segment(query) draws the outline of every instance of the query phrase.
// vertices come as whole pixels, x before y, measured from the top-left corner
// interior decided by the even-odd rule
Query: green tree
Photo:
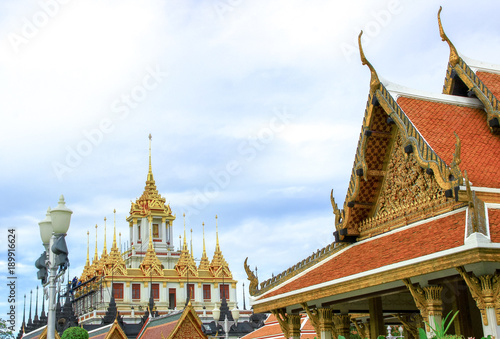
[[[0,319],[0,339],[13,339],[14,337],[13,333],[12,331],[8,329],[6,321],[1,318]]]
[[[65,330],[61,338],[62,339],[88,339],[89,337],[88,333],[85,329],[78,327],[70,327]]]

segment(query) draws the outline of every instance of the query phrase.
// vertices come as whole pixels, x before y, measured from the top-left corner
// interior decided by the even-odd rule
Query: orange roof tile
[[[492,134],[489,130],[485,112],[479,109],[404,97],[399,97],[397,102],[402,109],[431,147],[447,164],[451,163],[455,147],[455,139],[454,132],[456,132],[461,140],[461,156],[462,162],[460,166],[461,171],[467,170],[469,179],[474,186],[500,188],[500,177],[499,173],[500,165],[500,136]]]
[[[242,339],[283,339],[285,338],[283,333],[275,316],[271,314],[266,320],[264,326],[242,337]],[[317,336],[312,325],[311,326],[310,319],[304,314],[302,315],[301,332],[301,338],[308,339],[312,339]]]
[[[479,71],[475,73],[479,78],[493,94],[498,99],[500,99],[500,74]]]
[[[488,217],[489,221],[490,233],[491,241],[496,242],[500,242],[500,209],[488,209]]]
[[[322,265],[263,297],[266,298],[292,291],[360,273],[396,263],[420,257],[445,250],[463,245],[463,238],[465,223],[465,210],[457,213],[422,224],[405,230],[390,233],[351,245],[348,249],[329,260]],[[431,243],[426,241],[426,246],[417,245],[424,239],[432,239]],[[385,250],[380,251],[381,247]]]

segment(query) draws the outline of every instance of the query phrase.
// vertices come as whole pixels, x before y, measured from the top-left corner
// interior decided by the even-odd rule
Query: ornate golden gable
[[[441,21],[440,15],[442,8],[440,7],[438,14],[438,22],[441,39],[449,44],[450,54],[447,72],[443,89],[443,94],[454,94],[455,87],[460,82],[467,87],[467,89],[471,94],[473,93],[482,103],[487,114],[487,122],[491,132],[496,134],[500,134],[500,102],[495,96],[479,78],[475,73],[459,55],[455,47],[445,33]]]
[[[127,271],[125,262],[118,248],[116,241],[116,216],[115,221],[113,238],[113,242],[111,250],[104,267],[104,274],[109,275],[113,275],[117,273],[120,275],[127,276]],[[116,213],[116,210],[113,212]]]

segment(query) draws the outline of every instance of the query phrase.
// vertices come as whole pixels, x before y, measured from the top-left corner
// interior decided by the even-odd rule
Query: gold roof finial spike
[[[85,266],[88,267],[90,265],[89,256],[89,231],[87,231],[87,255],[86,262]]]
[[[151,150],[152,136],[153,135],[149,134],[149,167],[147,180],[149,181],[153,181],[153,177],[151,161]]]
[[[440,8],[438,12],[438,21],[440,36],[442,40],[442,41],[446,41],[448,44],[450,49],[450,53],[449,62],[452,67],[454,66],[458,63],[459,59],[458,53],[455,47],[451,41],[449,39],[445,33],[443,28],[440,16],[440,14],[442,10],[442,6],[440,6]]]
[[[216,222],[216,251],[220,251],[219,241],[218,234],[218,219],[217,215],[215,216]]]
[[[373,95],[378,88],[380,84],[380,81],[376,72],[374,68],[371,64],[366,58],[362,47],[361,41],[361,37],[363,33],[362,29],[358,37],[358,41],[362,65],[366,65],[369,67],[371,74],[370,87],[370,91]]]
[[[192,256],[193,256],[193,252],[192,239],[192,233],[193,231],[191,227],[190,232],[191,232],[190,245],[190,251]]]
[[[106,222],[107,218],[105,216],[104,218],[104,244],[103,255],[107,254],[106,235]]]
[[[98,262],[96,261],[98,261],[98,257],[97,242],[97,230],[98,226],[96,223],[95,227],[96,231],[96,236],[95,251],[94,261]]]
[[[203,254],[205,257],[206,253],[205,241],[204,226],[204,222],[202,223],[203,231]]]
[[[112,248],[116,248],[117,247],[116,240],[116,210],[115,208],[113,212],[114,214],[114,224],[113,241]]]
[[[184,236],[182,250],[186,249],[187,251],[186,236],[186,226],[185,217],[185,213],[183,213],[184,225]]]
[[[121,254],[122,252],[122,247],[121,236],[121,232],[119,234],[119,238],[120,248],[119,249]]]

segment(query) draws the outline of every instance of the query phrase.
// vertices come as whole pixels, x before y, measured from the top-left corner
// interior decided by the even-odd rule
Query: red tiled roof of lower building
[[[288,292],[346,277],[385,266],[435,253],[463,245],[464,241],[465,211],[461,211],[420,225],[367,240],[353,245],[323,264],[292,281],[282,287],[263,296],[263,299]]]
[[[500,74],[479,71],[475,73],[479,78],[493,94],[498,99],[500,99]]]
[[[499,243],[500,241],[500,209],[490,209],[492,208],[488,209],[488,214],[490,233],[491,241]]]
[[[271,314],[266,320],[264,326],[242,337],[242,339],[261,339],[266,338],[273,339],[284,339],[284,335],[275,316]],[[309,318],[302,314],[301,333],[301,338],[308,339],[312,339],[317,336],[311,323]]]
[[[166,339],[175,328],[177,324],[178,320],[174,321],[168,323],[164,323],[153,327],[149,327],[145,330],[143,335],[141,336],[144,338],[161,338],[162,333],[163,335]]]
[[[500,188],[500,136],[491,133],[486,120],[486,113],[481,109],[454,105],[404,97],[399,97],[397,102],[434,151],[449,165],[452,161],[456,140],[454,135],[456,131],[461,141],[461,158],[462,162],[459,166],[462,171],[467,170],[469,179],[474,186]]]

